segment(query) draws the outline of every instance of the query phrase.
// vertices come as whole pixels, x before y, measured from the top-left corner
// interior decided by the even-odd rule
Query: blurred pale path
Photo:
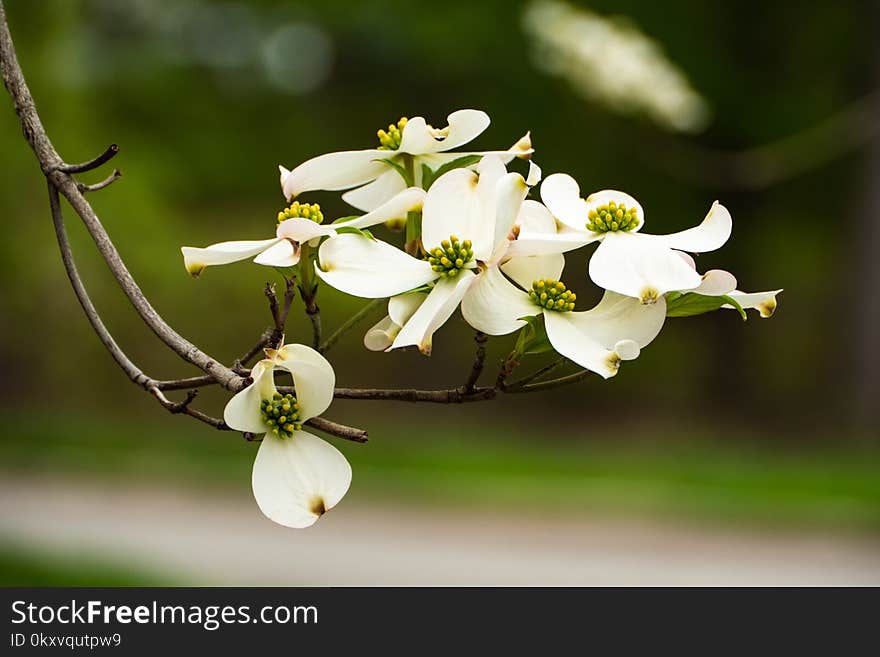
[[[158,583],[228,585],[692,585],[880,585],[880,541],[876,537],[818,530],[720,529],[674,522],[611,519],[573,514],[548,515],[487,512],[446,507],[410,508],[348,500],[308,531],[290,531],[272,524],[259,515],[248,493],[214,493],[37,477],[7,477],[0,484],[0,537],[33,555],[78,554],[116,566],[147,569],[165,575]]]

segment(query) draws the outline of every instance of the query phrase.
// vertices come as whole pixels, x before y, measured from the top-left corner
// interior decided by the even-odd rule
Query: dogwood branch
[[[229,367],[206,353],[175,331],[161,316],[143,294],[84,194],[104,189],[120,177],[118,169],[100,183],[86,185],[75,180],[71,175],[96,170],[117,155],[119,147],[113,144],[97,157],[79,164],[66,164],[55,149],[43,126],[16,56],[3,5],[0,0],[0,75],[13,102],[25,139],[34,153],[48,182],[50,208],[64,265],[75,293],[94,331],[114,360],[132,381],[149,392],[171,413],[188,415],[218,429],[229,430],[224,422],[191,407],[200,386],[219,385],[232,392],[238,392],[249,383],[247,364],[265,347],[280,341],[295,294],[296,280],[285,277],[286,290],[280,304],[273,287],[266,290],[274,325],[265,331],[256,345]],[[63,220],[60,196],[65,198],[82,221],[113,276],[142,320],[167,347],[205,374],[198,376],[166,380],[150,378],[124,353],[107,329],[90,298],[76,268]],[[476,385],[485,363],[485,335],[477,333],[477,349],[470,373],[463,387],[436,390],[336,388],[335,398],[440,403],[463,403],[494,399],[499,391],[530,392],[567,384],[582,379],[586,372],[539,383],[529,383],[549,369],[510,385],[505,381],[518,363],[514,353],[504,360],[495,385],[480,387]],[[314,348],[326,352],[343,335],[380,304],[379,300],[367,305],[344,323],[322,344],[320,312],[315,300],[316,287],[309,271],[308,247],[304,247],[302,257],[308,265],[301,268],[299,287],[312,328]],[[350,440],[365,442],[368,436],[365,431],[320,418],[312,418],[307,424],[321,431]],[[189,390],[183,401],[171,401],[164,393],[173,390]],[[280,386],[282,392],[293,392],[292,388]]]
[[[486,343],[488,340],[488,335],[478,330],[474,337],[476,347],[475,358],[470,372],[464,386],[465,392],[473,392],[484,367],[486,354]]]

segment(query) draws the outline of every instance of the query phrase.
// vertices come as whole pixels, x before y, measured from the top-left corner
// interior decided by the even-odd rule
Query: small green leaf
[[[426,163],[422,163],[421,167],[422,177],[422,186],[425,190],[429,189],[435,179],[434,172]]]
[[[716,310],[727,304],[731,305],[738,310],[743,319],[747,319],[745,311],[737,301],[727,295],[709,296],[696,293],[678,293],[678,296],[667,295],[667,317],[685,317],[703,314]]]
[[[414,186],[414,182],[412,176],[408,170],[403,166],[389,158],[376,159],[375,161],[382,162],[395,169],[401,176],[408,187]]]
[[[466,155],[448,162],[442,165],[432,172],[431,177],[430,184],[426,185],[423,179],[423,188],[428,191],[430,185],[446,173],[455,169],[469,167],[479,162],[482,156],[478,155]]]
[[[359,228],[351,226],[344,226],[336,229],[337,234],[354,234],[362,236],[374,241],[375,241],[375,238],[369,230]]]
[[[543,313],[535,316],[526,316],[517,318],[526,322],[527,326],[523,327],[518,336],[514,351],[521,355],[535,355],[554,350],[547,336],[545,327]]]

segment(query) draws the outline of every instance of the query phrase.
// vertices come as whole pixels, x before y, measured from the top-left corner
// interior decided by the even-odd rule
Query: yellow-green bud
[[[272,433],[282,438],[288,438],[296,431],[302,429],[296,398],[290,393],[283,395],[275,393],[272,399],[265,399],[261,401],[261,414],[263,421]]]
[[[547,310],[561,312],[569,312],[575,309],[576,294],[567,289],[562,282],[549,279],[533,281],[532,290],[529,291],[529,296],[533,303]]]
[[[468,240],[460,241],[458,237],[453,235],[447,240],[443,240],[440,246],[430,250],[426,258],[432,269],[442,277],[451,278],[457,276],[459,272],[468,267],[472,263],[474,255],[472,248],[472,242]]]
[[[319,224],[323,223],[324,218],[319,204],[300,203],[295,201],[288,207],[278,213],[277,219],[278,223],[293,218],[303,218],[311,220]]]
[[[377,135],[379,142],[378,150],[387,150],[391,151],[396,150],[400,147],[402,139],[403,130],[406,125],[408,120],[406,117],[402,117],[396,124],[389,124],[387,131],[383,129],[377,130]]]
[[[628,232],[634,230],[639,224],[638,211],[636,207],[627,208],[625,204],[611,201],[606,204],[590,210],[588,214],[588,221],[585,227],[591,231],[600,233],[609,232]]]

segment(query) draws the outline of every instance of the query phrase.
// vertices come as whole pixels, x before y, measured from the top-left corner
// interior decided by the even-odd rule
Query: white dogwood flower
[[[293,267],[300,261],[300,244],[316,241],[323,237],[336,235],[338,231],[347,228],[364,229],[392,219],[405,218],[408,212],[420,209],[425,195],[424,191],[418,188],[406,188],[372,211],[359,217],[333,224],[322,224],[323,216],[317,204],[302,204],[295,202],[288,208],[279,213],[275,238],[260,240],[228,241],[201,248],[185,246],[181,248],[186,269],[192,275],[198,277],[207,266],[226,264],[252,258],[255,263],[275,267]]]
[[[578,183],[568,174],[554,174],[545,179],[541,187],[541,197],[548,209],[567,228],[555,235],[542,235],[533,240],[523,234],[510,252],[521,255],[572,250],[596,241],[602,242],[590,259],[589,274],[593,281],[602,288],[639,299],[643,304],[653,303],[668,291],[693,289],[701,284],[701,276],[679,256],[679,252],[701,253],[718,249],[728,240],[732,229],[732,220],[727,209],[716,201],[701,224],[693,228],[667,235],[651,235],[638,232],[644,223],[644,210],[634,198],[620,191],[605,190],[592,194],[586,199],[581,199]]]
[[[335,375],[330,363],[316,351],[303,345],[289,344],[277,350],[266,349],[267,358],[257,363],[251,371],[253,383],[235,395],[224,408],[224,422],[233,429],[264,435],[253,467],[252,482],[254,496],[261,511],[274,522],[293,528],[308,527],[340,501],[349,488],[352,474],[350,464],[335,447],[302,429],[304,422],[323,413],[333,400]],[[280,394],[276,388],[273,375],[276,367],[292,374],[296,394]]]
[[[423,163],[434,170],[454,160],[470,155],[497,154],[506,158],[525,157],[533,152],[528,134],[506,151],[474,152],[448,152],[473,140],[489,126],[491,118],[484,112],[472,109],[464,109],[449,114],[447,127],[440,129],[432,127],[423,117],[403,118],[396,124],[389,125],[387,130],[378,130],[379,146],[373,149],[334,152],[315,157],[290,170],[280,167],[282,189],[287,199],[291,199],[307,191],[353,189],[342,196],[348,204],[364,211],[371,211],[407,186],[396,167],[409,168],[414,185],[420,184]]]
[[[645,305],[633,298],[608,291],[593,309],[574,312],[576,297],[560,280],[565,260],[534,257],[515,259],[517,266],[503,270],[510,280],[499,269],[487,270],[480,286],[480,293],[469,295],[462,304],[462,314],[471,326],[490,335],[502,335],[510,333],[525,325],[524,317],[543,315],[545,329],[549,342],[558,353],[605,378],[615,376],[622,360],[632,360],[656,337],[663,325],[666,313],[665,302],[662,298],[653,304]]]
[[[507,172],[500,158],[488,155],[480,163],[476,172],[466,169],[456,169],[439,177],[428,191],[423,208],[422,235],[426,259],[417,259],[386,243],[368,240],[357,235],[340,235],[323,243],[319,253],[320,266],[317,273],[326,283],[346,293],[367,298],[391,297],[432,283],[431,291],[394,338],[391,349],[415,345],[425,354],[430,354],[433,333],[445,323],[462,301],[470,295],[482,296],[485,275],[503,265],[528,187],[522,175]]]

